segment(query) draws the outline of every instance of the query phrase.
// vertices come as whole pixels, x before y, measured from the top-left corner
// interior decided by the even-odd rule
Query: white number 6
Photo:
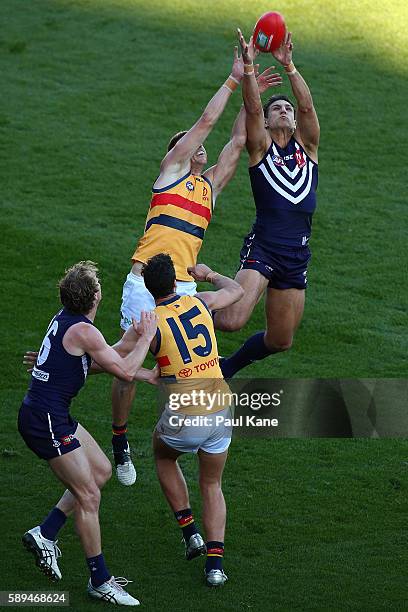
[[[48,357],[51,346],[51,342],[49,337],[51,334],[56,335],[58,328],[58,322],[54,320],[52,324],[48,329],[41,346],[37,360],[37,365],[40,366],[44,364]]]

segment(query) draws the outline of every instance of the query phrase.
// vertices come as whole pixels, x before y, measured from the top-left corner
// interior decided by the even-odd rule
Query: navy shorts
[[[245,239],[240,254],[241,265],[239,269],[251,269],[256,270],[269,280],[268,288],[283,289],[288,289],[292,288],[303,289],[307,288],[307,270],[308,264],[311,258],[311,253],[308,246],[298,247],[289,247],[273,246],[267,250],[257,243],[254,233],[250,233]]]
[[[47,460],[66,454],[80,447],[80,441],[74,436],[79,423],[69,415],[63,416],[52,415],[48,412],[34,409],[27,405],[23,402],[20,408],[18,419],[18,429],[26,444],[38,457]]]

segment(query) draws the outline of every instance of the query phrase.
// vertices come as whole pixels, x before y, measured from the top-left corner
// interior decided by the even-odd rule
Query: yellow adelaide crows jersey
[[[144,263],[151,257],[161,252],[169,253],[175,266],[177,280],[186,281],[191,281],[192,277],[187,272],[187,267],[195,265],[204,236],[212,215],[212,200],[213,196],[211,183],[204,176],[196,176],[189,173],[174,183],[163,189],[154,189],[143,235],[132,257],[132,261],[140,261]]]
[[[185,396],[193,391],[202,392],[206,397],[210,394],[217,396],[211,401],[203,400],[198,403],[185,401],[180,407],[180,412],[191,414],[202,414],[211,408],[212,413],[226,408],[220,394],[230,391],[228,385],[224,382],[219,363],[218,350],[212,316],[206,304],[196,296],[180,296],[176,295],[157,305],[155,310],[158,317],[158,329],[156,335],[157,343],[155,353],[155,357],[160,369],[162,379],[167,383],[169,393],[177,393]]]

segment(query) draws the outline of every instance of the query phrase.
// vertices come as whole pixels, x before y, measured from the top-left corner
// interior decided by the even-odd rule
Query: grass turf
[[[121,289],[136,240],[142,232],[151,187],[170,135],[192,124],[230,70],[236,25],[248,33],[259,14],[272,8],[282,12],[294,34],[296,64],[310,84],[321,123],[320,178],[305,315],[291,352],[252,366],[246,374],[267,377],[405,377],[407,372],[405,238],[405,102],[407,95],[406,3],[397,0],[389,7],[380,2],[297,1],[292,3],[209,1],[198,6],[189,0],[140,2],[5,0],[0,5],[0,65],[3,81],[0,115],[0,176],[2,180],[2,344],[8,365],[1,386],[3,412],[1,524],[7,540],[1,568],[1,589],[51,588],[19,549],[8,558],[22,532],[40,519],[60,493],[45,465],[32,456],[15,433],[16,412],[28,381],[21,366],[21,351],[40,345],[47,323],[58,307],[54,284],[67,265],[85,257],[100,262],[105,296],[96,322],[110,341],[116,340]],[[152,390],[141,386],[131,420],[131,440],[136,449],[141,481],[129,491],[110,481],[103,496],[101,516],[105,552],[112,570],[136,578],[134,592],[149,609],[204,610],[214,604],[220,609],[287,610],[402,609],[407,596],[404,569],[407,563],[405,516],[407,490],[405,441],[236,440],[225,474],[225,491],[230,510],[227,537],[227,568],[232,581],[223,591],[209,592],[201,584],[201,561],[187,567],[177,549],[178,532],[154,477],[149,438],[155,418]],[[249,231],[254,214],[244,154],[235,178],[220,197],[199,258],[222,272],[234,275],[243,236]],[[109,380],[91,379],[74,405],[73,412],[106,448],[109,443]],[[64,583],[76,611],[93,606],[83,593],[87,571],[71,525],[62,535]],[[207,143],[211,161],[226,141],[241,99],[236,93]],[[219,335],[220,353],[227,354],[252,332],[264,327],[262,304],[241,333]],[[192,502],[199,516],[194,460],[183,460],[192,490]]]

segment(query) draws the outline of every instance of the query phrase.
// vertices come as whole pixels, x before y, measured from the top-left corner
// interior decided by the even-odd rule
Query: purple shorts
[[[267,250],[260,245],[256,243],[255,235],[251,232],[245,239],[240,255],[241,264],[239,269],[251,269],[256,270],[269,280],[268,288],[283,289],[288,289],[292,288],[301,289],[306,289],[307,285],[307,270],[308,264],[311,258],[311,253],[308,246],[300,247],[281,247],[275,246]]]
[[[79,423],[69,415],[63,416],[52,415],[48,412],[34,409],[23,402],[20,408],[18,419],[18,429],[26,444],[38,457],[47,460],[66,454],[80,447],[80,441],[74,436]]]

